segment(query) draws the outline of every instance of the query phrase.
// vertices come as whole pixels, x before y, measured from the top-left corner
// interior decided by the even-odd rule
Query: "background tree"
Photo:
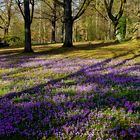
[[[135,39],[140,39],[140,1],[138,0],[133,0],[134,5],[135,3],[134,8],[136,10],[132,11],[135,12],[135,16],[134,23],[135,21],[133,32],[134,33],[132,38]],[[129,6],[130,6],[130,5],[129,4]]]
[[[69,37],[75,42],[82,41],[106,40],[112,40],[115,36],[115,40],[117,37],[128,39],[134,38],[135,39],[139,38],[140,29],[139,24],[139,0],[127,0],[123,7],[123,13],[121,17],[117,26],[117,30],[114,37],[114,26],[112,21],[108,15],[105,5],[104,1],[100,0],[92,0],[90,5],[86,4],[84,10],[88,5],[88,7],[81,15],[78,19],[73,21],[72,24],[71,33],[73,30],[73,37]],[[66,28],[64,32],[65,23],[69,20],[65,20],[69,17],[64,18],[64,0],[40,0],[35,2],[34,13],[34,19],[31,25],[31,29],[32,43],[35,44],[44,44],[52,42],[64,42],[70,39],[62,39],[66,36]],[[8,38],[16,35],[16,36],[20,38],[20,42],[21,46],[25,41],[24,28],[25,21],[17,5],[13,2],[11,8],[11,13],[10,24],[8,30]],[[82,7],[84,0],[71,0],[71,20],[80,12],[78,12]],[[112,14],[115,18],[117,16],[121,7],[121,0],[114,0],[112,7]],[[0,0],[0,16],[6,20],[7,20],[7,14],[5,6],[7,5],[3,4],[11,0]],[[1,18],[0,20],[0,37],[3,38],[4,36],[4,30],[3,28],[5,24]],[[19,0],[21,8],[24,15],[24,0]],[[32,11],[32,6],[29,1],[30,9],[30,16]],[[108,6],[111,0],[106,0]],[[71,32],[67,32],[68,34]],[[71,45],[66,45],[69,46]]]
[[[24,0],[23,2],[24,6],[24,10],[23,12],[22,6],[22,2],[19,0],[15,1],[17,2],[19,8],[22,15],[24,19],[24,23],[25,35],[25,45],[24,52],[33,52],[31,42],[31,27],[34,11],[34,0]]]
[[[62,0],[64,1],[55,0],[57,3],[61,5],[64,9],[64,21],[65,35],[63,47],[72,47],[73,45],[73,27],[74,21],[78,19],[85,11],[90,3],[90,0],[75,1],[69,0]]]
[[[13,0],[2,0],[0,3],[0,23],[1,23],[0,27],[3,31],[4,32],[4,36],[7,36],[8,34],[11,21],[12,12],[12,8]]]
[[[45,20],[46,18],[46,22],[50,22],[51,28],[51,42],[54,43],[56,42],[56,38],[57,24],[56,26],[58,19],[59,21],[62,17],[62,12],[61,8],[62,9],[59,4],[56,3],[58,2],[51,0],[41,0],[40,3],[40,8],[37,9],[35,13],[36,14],[35,19]]]
[[[114,27],[114,33],[113,37],[114,39],[117,38],[115,39],[120,40],[120,36],[116,36],[119,34],[119,29],[118,24],[119,26],[119,21],[123,15],[124,11],[124,7],[125,7],[126,0],[120,0],[116,2],[120,3],[120,7],[119,5],[116,9],[118,9],[114,11],[116,12],[118,10],[117,14],[115,14],[113,13],[114,9],[113,10],[114,3],[117,1],[112,0],[106,1],[108,0],[104,0],[105,7],[109,18],[110,18]]]

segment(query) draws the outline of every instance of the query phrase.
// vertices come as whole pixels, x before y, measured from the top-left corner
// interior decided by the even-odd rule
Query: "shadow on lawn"
[[[54,55],[58,54],[69,53],[67,52],[72,53],[73,51],[88,50],[93,50],[97,48],[105,47],[111,45],[115,45],[118,43],[114,42],[109,42],[105,43],[100,43],[90,44],[86,44],[76,45],[76,47],[70,48],[54,47],[48,48],[44,46],[45,47],[38,48],[39,49],[40,49],[40,52],[30,53],[22,53],[23,49],[18,49],[20,48],[14,49],[12,51],[12,48],[0,50],[0,59],[2,59],[2,61],[8,63],[9,60],[10,60],[11,57],[12,61],[9,62],[9,65],[10,64],[14,66],[15,63],[19,63],[21,64],[26,63],[32,61],[32,59],[36,58],[37,57],[45,54],[46,55]],[[19,59],[21,60],[16,60]],[[41,49],[42,48],[42,51]]]
[[[114,52],[114,57],[112,58],[107,59],[92,66],[86,69],[93,69],[97,71],[105,70],[110,68],[113,69],[119,66],[123,65],[128,61],[132,60],[140,56],[139,54],[137,55],[136,56],[131,50],[125,53],[123,53],[119,55],[116,55]],[[66,79],[71,78],[75,76],[77,76],[77,74],[82,73],[83,73],[84,69],[81,70],[73,74],[68,75],[67,77],[58,79],[52,80],[45,84],[40,85],[36,87],[22,91],[23,92],[14,93],[10,93],[4,96],[7,98],[13,98],[15,96],[20,96],[22,94],[26,93],[30,92],[28,93],[33,93],[37,91],[38,90],[42,89],[47,84],[53,83],[53,84]],[[126,59],[117,64],[112,66],[108,66],[105,68],[102,67],[102,68],[99,66],[104,66],[108,63],[112,61],[112,60],[117,58],[122,57],[129,54],[134,54],[134,55],[134,56],[128,59]],[[24,64],[25,63],[32,61],[32,59],[30,60],[27,59],[30,58],[30,57],[27,56],[26,58],[25,56],[23,61],[22,59],[20,63]],[[21,73],[27,70],[20,70],[19,72],[19,70],[9,73],[5,74],[7,75],[14,74],[21,72]],[[139,69],[139,67],[135,67],[137,68],[132,68],[128,70],[130,71],[135,69]],[[101,43],[99,44],[97,45],[101,47],[105,46]],[[106,43],[106,45],[111,45],[111,43]],[[48,64],[48,67],[50,63],[46,63],[45,65],[47,66]],[[39,66],[37,67],[33,67],[33,69],[35,69],[39,67],[41,66]],[[35,58],[37,56],[30,56],[32,57],[31,58]],[[136,79],[133,80],[136,81],[137,81],[137,77]],[[61,61],[61,60],[62,59],[58,60]],[[88,83],[89,82],[85,83],[88,84]],[[106,76],[108,76],[107,74]],[[86,81],[88,81],[87,79]],[[133,84],[132,82],[131,84]]]
[[[45,84],[41,85],[35,87],[21,92],[15,93],[10,93],[1,98],[2,103],[5,97],[6,101],[14,100],[12,99],[22,96],[23,98],[25,93],[38,96],[47,96],[47,100],[48,98],[53,99],[57,97],[55,104],[51,102],[47,101],[37,101],[32,100],[31,102],[25,101],[13,104],[4,104],[4,108],[12,110],[14,121],[18,120],[17,124],[20,126],[19,132],[24,135],[28,135],[32,137],[32,132],[39,136],[43,136],[43,132],[48,136],[55,133],[60,130],[66,131],[64,127],[62,127],[66,125],[66,130],[69,125],[75,124],[82,122],[83,124],[88,122],[89,116],[91,112],[97,109],[99,111],[114,107],[119,108],[124,108],[131,113],[139,111],[138,106],[134,106],[135,102],[140,101],[139,91],[140,93],[139,86],[140,80],[138,77],[134,77],[122,75],[116,75],[113,71],[107,74],[101,75],[96,73],[96,71],[100,71],[100,67],[101,68],[111,61],[111,59],[107,59],[107,60],[100,62],[89,67],[85,69],[83,69],[64,78],[52,80]],[[66,88],[70,86],[79,84],[82,90],[82,84],[87,85],[91,85],[96,83],[98,87],[96,87],[96,92],[92,90],[90,92],[95,94],[85,93],[84,92],[85,96],[81,93],[70,95],[73,100],[67,100],[67,96],[71,93],[65,92],[58,92],[55,94],[50,93],[54,89],[59,89],[64,87]],[[119,137],[121,132],[125,129],[124,127],[126,124],[121,123],[119,126],[119,130],[112,130],[111,133]],[[79,114],[72,115],[71,117],[67,117],[67,111],[71,111],[74,110],[85,110]],[[63,81],[73,79],[77,80],[76,83],[66,83]],[[11,112],[10,111],[4,112],[3,116],[7,116],[11,117]],[[62,102],[58,97],[62,98],[61,94],[66,96],[66,101]],[[132,136],[128,134],[123,137],[131,140]],[[134,132],[136,131],[138,134],[137,126],[135,126]],[[44,95],[44,88],[47,91]],[[41,129],[42,133],[36,130]],[[73,135],[74,138],[76,136],[76,132]],[[126,89],[128,88],[132,89],[129,91]],[[113,87],[115,91],[111,91]],[[128,133],[126,129],[125,132]],[[120,88],[119,90],[116,88]],[[128,70],[131,71],[131,69]],[[79,81],[82,80],[82,82]],[[57,101],[60,100],[60,102]],[[96,120],[91,120],[94,121]],[[45,131],[46,128],[46,133]],[[108,131],[110,130],[105,130]]]
[[[127,52],[122,54],[117,56],[117,55],[112,58],[107,59],[97,63],[87,68],[83,69],[80,70],[75,73],[69,75],[63,78],[60,78],[48,81],[47,83],[39,85],[33,88],[28,89],[20,92],[10,93],[4,96],[7,98],[14,98],[14,96],[19,96],[25,93],[34,93],[40,90],[45,86],[48,84],[50,85],[51,83],[54,87],[56,85],[54,84],[61,82],[62,80],[66,80],[70,78],[71,79],[75,77],[75,78],[85,73],[85,71],[89,71],[88,70],[91,72],[106,70],[111,69],[113,70],[118,67],[123,65],[129,61],[134,59],[140,56],[140,55],[135,55],[132,57],[119,62],[116,64],[109,66],[105,66],[109,63],[114,59],[127,55],[132,52],[130,51]],[[91,81],[96,83],[96,82],[101,85],[105,84],[103,79],[113,80],[112,79],[112,77],[117,77],[117,75],[116,73],[114,74],[110,72],[110,73],[103,75],[97,75],[97,78],[96,75],[97,74],[89,76],[89,78],[86,77],[85,84],[91,83],[90,82],[90,78],[91,79],[94,79],[94,81]],[[134,82],[139,82],[140,79],[136,77],[130,77],[130,80],[133,80],[131,81],[129,81],[129,76],[125,75],[127,76],[123,75],[125,76],[118,76],[122,79],[122,83],[120,80],[120,84],[124,85],[123,84],[123,79],[128,78],[127,84],[132,85],[133,87]],[[122,71],[120,72],[131,72],[133,70],[139,70],[140,68],[139,66],[135,66],[135,67],[130,68]],[[7,75],[14,74],[18,72],[23,72],[22,70],[20,71],[16,70],[18,71],[16,71],[12,73],[7,73]],[[63,86],[64,83],[63,82],[61,86]],[[100,82],[97,80],[101,80]],[[106,78],[109,77],[110,79]],[[62,61],[60,60],[59,60],[60,62]],[[48,64],[47,64],[48,66],[50,65]],[[72,82],[71,85],[73,85]],[[105,85],[107,84],[106,82]],[[36,68],[38,68],[37,66]],[[34,67],[33,68],[34,70]]]
[[[46,60],[44,58],[40,59],[37,59],[37,57],[39,57],[41,53],[40,54],[36,53],[36,55],[35,55],[20,56],[20,54],[11,56],[4,57],[2,61],[0,62],[7,65],[9,63],[11,69],[12,68],[18,68],[18,69],[12,72],[1,74],[3,75],[0,75],[2,77],[6,77],[11,75],[12,74],[21,73],[25,72],[29,70],[28,66],[27,68],[26,65],[27,65],[33,62],[31,61],[34,61],[34,66],[30,67],[30,69],[33,69],[34,70],[45,66],[48,67],[53,64],[60,62],[65,59],[67,59],[67,57],[65,58],[57,59],[45,61],[45,64],[44,61],[42,65],[42,61]],[[125,59],[121,61],[119,62],[121,63],[115,64],[109,68],[113,68],[123,65],[129,61],[134,59],[140,57],[140,54],[135,54],[134,52],[135,50],[131,51],[133,50],[128,50],[127,52],[119,54],[119,55],[115,52],[114,51],[110,51],[113,55],[113,57],[105,60],[106,61],[101,62],[101,66],[102,64],[104,65],[112,61],[113,60],[123,57],[124,57],[130,54],[133,54],[133,56],[129,58]],[[98,44],[100,46],[104,45],[101,42],[100,45]],[[105,44],[107,45],[111,44],[109,43]],[[55,47],[56,51],[58,50]],[[8,60],[9,60],[11,61],[8,62]],[[88,49],[90,48],[88,47],[87,47]],[[68,48],[67,52],[69,50]],[[5,67],[3,66],[2,66],[3,68]],[[104,69],[103,67],[102,71]],[[78,48],[80,51],[79,47]],[[42,54],[43,55],[44,51]],[[33,60],[36,59],[35,61]],[[84,46],[83,48],[85,48]],[[12,58],[12,62],[11,60]],[[61,48],[60,49],[61,51]],[[101,68],[100,69],[101,71]]]
[[[75,45],[74,47],[68,48],[58,47],[60,48],[56,47],[58,48],[53,48],[46,51],[38,52],[36,53],[39,54],[47,54],[54,55],[58,54],[71,53],[75,51],[88,50],[94,50],[100,48],[109,46],[114,45],[120,44],[117,42],[103,42],[101,43],[97,43],[93,44],[95,43],[81,44]]]
[[[92,44],[94,43],[81,44],[75,45],[75,46],[71,48],[55,47],[54,48],[52,47],[47,50],[45,52],[45,49],[47,49],[47,46],[44,46],[37,49],[40,49],[41,52],[37,52],[29,54],[27,53],[23,53],[23,49],[19,49],[19,48],[12,50],[12,48],[0,50],[0,55],[6,55],[4,56],[0,56],[0,58],[8,58],[12,56],[12,57],[23,55],[27,54],[28,55],[31,57],[32,57],[32,54],[40,54],[38,55],[44,54],[42,55],[47,54],[52,55],[65,53],[74,51],[83,50],[93,50],[99,48],[106,47],[112,45],[116,45],[120,43],[114,42],[101,42],[103,43],[98,43]],[[10,54],[11,56],[9,56]]]
[[[91,44],[93,43],[87,44],[79,44],[72,48],[68,48],[56,47],[46,48],[48,47],[43,47],[42,52],[40,47],[40,52],[30,53],[22,53],[22,50],[8,50],[0,51],[0,54],[2,54],[2,56],[0,56],[1,62],[8,64],[13,68],[16,67],[14,68],[20,67],[21,64],[24,65],[24,63],[30,62],[34,61],[32,60],[43,55],[49,55],[49,56],[53,55],[69,53],[76,52],[83,50],[87,51],[90,50],[95,50],[99,48],[106,47],[112,45],[116,45],[119,43],[115,42],[105,42],[107,43],[101,42],[103,43],[99,43]],[[104,51],[103,49],[103,51],[114,55],[115,56],[111,58],[113,59],[129,55],[129,54],[133,54],[134,56],[134,57],[123,61],[122,64],[126,62],[124,61],[130,61],[128,60],[133,59],[139,56],[140,56],[140,54],[135,55],[134,50],[128,50],[127,52],[126,48],[122,49],[118,48],[116,52],[116,48],[114,46],[115,50],[111,49],[111,50],[106,48]],[[121,51],[126,51],[126,53],[122,53],[120,54]],[[20,65],[15,65],[18,63]],[[116,53],[119,52],[119,54]],[[13,61],[8,61],[11,60]],[[1,63],[0,65],[1,67]],[[46,65],[48,65],[47,63]],[[61,59],[60,60],[61,62]]]
[[[37,88],[39,90],[45,86],[46,84],[50,83],[54,83],[58,82],[62,80],[64,80],[68,78],[71,78],[75,76],[80,73],[80,74],[84,72],[83,71],[87,70],[88,69],[93,69],[94,71],[98,71],[110,69],[113,69],[119,66],[123,65],[129,61],[134,59],[140,56],[139,54],[137,55],[134,54],[133,52],[133,51],[129,50],[131,51],[127,51],[126,53],[123,53],[119,55],[116,55],[114,52],[114,57],[112,58],[107,59],[100,62],[89,67],[85,69],[81,69],[81,70],[73,74],[71,74],[67,76],[64,78],[56,79],[52,80],[45,84],[40,85],[36,87],[29,89],[23,91],[18,93],[12,93],[5,95],[7,97],[11,96],[12,99],[16,94],[18,95],[18,96],[25,92],[26,94],[29,91],[33,93],[34,93],[34,89],[36,92]],[[104,66],[113,60],[117,58],[125,56],[129,54],[129,53],[133,54],[132,53],[135,55],[134,56],[128,59],[126,59],[122,61],[119,62],[119,63],[112,66],[106,66],[104,69],[103,65]],[[28,56],[23,58],[25,59],[23,60],[21,60],[21,62],[22,64],[32,61],[32,59],[28,61]],[[21,72],[21,73],[25,71],[22,71],[22,68],[21,71],[17,71],[19,70],[9,73],[5,74],[7,75],[14,74]],[[54,63],[60,61],[61,63],[61,59],[59,60],[55,60]],[[46,67],[48,65],[52,63],[46,63],[45,64]],[[33,69],[36,68],[35,69],[39,67],[41,66],[39,66],[37,67],[33,67]],[[137,68],[132,68],[135,69],[139,69],[139,67],[135,67]],[[129,69],[130,72],[133,69]],[[35,58],[35,56],[32,57]]]
[[[93,43],[87,44],[76,45],[76,47],[70,48],[55,47],[54,49],[53,47],[48,49],[47,50],[46,52],[43,46],[43,51],[39,52],[31,53],[32,54],[24,53],[20,53],[23,51],[19,50],[16,50],[16,49],[12,51],[13,50],[8,50],[0,51],[0,54],[4,54],[1,56],[0,57],[1,61],[0,66],[4,68],[5,63],[6,64],[8,64],[12,67],[10,68],[23,68],[20,66],[33,61],[33,59],[34,59],[41,56],[42,55],[46,54],[47,55],[53,55],[67,53],[72,53],[73,51],[77,51],[77,52],[81,50],[95,50],[95,49],[104,47],[112,45],[116,45],[119,43],[115,42],[105,42],[107,43],[101,42],[103,43],[99,43],[91,44]],[[140,54],[135,55],[134,50],[129,50],[126,52],[118,55],[115,48],[115,50],[109,50],[107,49],[103,52],[108,51],[115,56],[113,56],[111,59],[114,59],[129,55],[129,54],[133,54],[134,56],[132,58],[126,59],[123,62],[122,60],[122,64],[129,60],[134,59],[140,56]],[[12,74],[19,72],[23,72],[27,70],[21,70],[21,69],[11,73]],[[122,51],[124,50],[119,48],[117,51]],[[55,61],[61,61],[61,59],[57,60],[54,61],[55,64]],[[47,63],[45,64],[49,66],[50,63]],[[36,66],[32,68],[38,68]],[[123,49],[126,51],[126,48]],[[120,63],[119,65],[121,65]],[[5,73],[4,75],[6,75]]]
[[[18,68],[18,70],[13,71],[9,73],[5,73],[1,75],[0,76],[2,77],[6,77],[12,74],[21,73],[28,71],[28,68],[24,68],[22,67],[23,65],[31,62],[36,58],[41,56],[42,55],[47,54],[51,55],[67,53],[67,52],[72,53],[72,51],[77,51],[77,52],[81,50],[94,50],[94,49],[108,46],[112,45],[116,45],[119,43],[115,42],[108,42],[104,43],[100,43],[90,44],[86,44],[76,45],[76,47],[72,48],[57,48],[52,48],[46,51],[33,53],[29,54],[27,53],[21,53],[21,50],[16,50],[16,49],[12,51],[13,50],[10,50],[0,51],[0,54],[4,54],[1,56],[0,57],[1,61],[0,63],[0,67],[7,68],[4,66],[10,65],[10,68]],[[36,64],[39,66],[33,66],[32,69],[38,69],[36,68],[41,67],[41,64]],[[114,59],[118,57],[113,50],[111,53],[113,54],[114,52],[114,58],[111,59]],[[51,62],[51,63],[55,63],[62,60],[63,59],[58,59],[60,60],[55,60]],[[130,51],[125,54],[123,52],[122,56],[127,55],[132,52],[130,52]],[[46,64],[45,65],[48,66],[50,65],[50,62],[46,62]],[[40,60],[36,60],[37,63],[41,63],[41,61]],[[43,65],[44,67],[44,63]],[[121,58],[121,55],[120,56]]]
[[[19,92],[14,93],[10,93],[0,98],[1,103],[6,99],[8,103],[1,105],[2,109],[1,113],[3,118],[1,122],[2,124],[8,121],[16,128],[16,126],[20,128],[14,132],[12,131],[11,135],[15,133],[19,133],[24,136],[25,135],[32,137],[37,136],[42,137],[43,133],[49,136],[56,133],[61,130],[66,133],[69,133],[68,126],[80,124],[81,122],[81,126],[75,130],[71,139],[75,137],[77,132],[82,128],[82,123],[84,124],[90,121],[98,121],[98,111],[105,110],[108,108],[124,108],[128,112],[134,113],[139,112],[139,107],[134,104],[140,101],[140,95],[139,97],[140,87],[140,78],[121,74],[122,71],[117,73],[113,70],[116,68],[139,56],[134,54],[134,56],[127,60],[121,61],[114,65],[108,66],[108,65],[113,59],[121,57],[133,52],[129,52],[119,55],[115,55],[115,53],[113,58],[107,59],[82,69],[63,78],[54,79],[48,82],[26,90]],[[125,131],[126,135],[122,135],[122,139],[133,139],[132,135],[126,130],[125,126],[130,124],[122,123],[118,120],[115,125],[119,125],[117,130],[113,128],[110,130],[107,129],[105,133],[111,133],[115,137],[120,137],[122,131]],[[67,92],[63,92],[58,90],[59,89],[67,88],[71,86],[78,86],[84,91],[83,85],[96,85],[95,89],[87,89],[89,90],[86,94],[86,90],[84,93],[74,93],[70,95],[71,93]],[[24,93],[32,94],[30,95],[35,97],[42,96],[43,98],[48,97],[44,100],[37,101],[31,98],[31,102],[22,102],[11,104],[10,101],[21,96],[24,97]],[[138,127],[135,123],[132,129],[133,133],[139,133],[136,138],[138,138],[140,133],[139,125]],[[124,69],[123,71],[131,72],[133,70],[139,70],[140,68],[137,66],[133,67]],[[84,110],[84,112],[77,113],[72,115],[68,116],[68,111],[74,111],[77,110],[79,111]],[[97,73],[103,70],[107,70],[110,69],[109,73],[105,74]],[[93,120],[89,117],[92,111],[95,113],[92,115],[97,115]],[[74,78],[75,82],[64,82]],[[58,93],[51,93],[55,88]],[[56,104],[51,101],[50,103],[48,99],[56,101]],[[63,102],[62,100],[63,96],[65,98]],[[71,99],[68,99],[69,94]],[[4,119],[6,115],[8,118]],[[13,121],[9,120],[12,118]],[[5,127],[5,129],[9,129]],[[66,95],[64,96],[60,95]]]

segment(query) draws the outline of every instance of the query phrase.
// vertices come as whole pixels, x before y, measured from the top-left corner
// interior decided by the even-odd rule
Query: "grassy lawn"
[[[34,52],[33,54],[28,54],[22,53],[23,48],[17,47],[0,48],[0,139],[19,140],[29,140],[27,139],[44,140],[48,139],[51,140],[63,139],[70,140],[112,140],[139,140],[140,138],[140,42],[127,42],[119,44],[111,42],[90,42],[88,43],[77,43],[74,48],[61,48],[61,44],[51,44],[44,46],[33,46]]]

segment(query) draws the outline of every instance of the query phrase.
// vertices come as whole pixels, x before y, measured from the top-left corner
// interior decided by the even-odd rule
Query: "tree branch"
[[[59,0],[52,0],[55,2],[59,5],[63,7],[65,6],[64,2],[62,2]]]
[[[85,11],[89,5],[91,1],[92,0],[84,0],[77,14],[73,17],[73,21],[74,21],[80,17]]]
[[[103,17],[107,22],[108,20],[109,19],[105,16],[97,9],[95,4],[92,4],[93,8]]]
[[[21,7],[22,2],[21,4],[20,0],[16,0],[16,2],[22,15],[25,20],[25,16],[23,11]]]
[[[30,22],[31,24],[33,19],[34,13],[34,0],[30,0],[30,2],[32,9],[30,18]]]
[[[0,26],[0,29],[4,29],[4,27]]]

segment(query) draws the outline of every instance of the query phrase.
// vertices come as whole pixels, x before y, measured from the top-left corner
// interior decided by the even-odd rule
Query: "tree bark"
[[[119,30],[117,26],[119,25],[117,24],[118,25],[114,25],[113,38],[113,40],[118,41],[116,42],[121,41],[121,36],[119,32]]]
[[[61,41],[63,44],[64,40],[64,23],[62,23],[61,34]]]
[[[8,35],[9,27],[5,28],[4,29],[4,37]]]
[[[2,18],[5,24],[3,28],[4,30],[4,37],[8,35],[9,31],[9,27],[11,22],[11,18],[12,14],[11,16],[12,6],[13,0],[8,0],[10,1],[4,1],[5,5],[6,10],[5,8],[6,12],[5,10],[6,14],[6,18]]]
[[[31,34],[30,23],[26,22],[25,23],[25,45],[24,52],[33,52],[31,45]]]
[[[72,10],[72,4],[71,0],[64,0],[65,7],[64,10],[64,22],[65,26],[64,24],[65,28],[65,35],[63,47],[73,47],[73,40],[72,42],[73,34],[73,25]]]
[[[56,42],[56,21],[54,20],[52,20],[52,31],[51,42],[54,43]]]
[[[113,30],[113,40],[117,39],[116,38],[117,25],[113,24],[114,29]]]
[[[140,39],[140,2],[138,0],[138,17],[137,15],[138,19],[137,32],[137,37],[135,38]]]
[[[123,26],[122,23],[120,26],[119,24],[120,20],[115,22],[114,22],[113,26],[114,24],[114,30],[113,39],[120,42],[124,39],[125,39],[125,38],[126,30],[125,32],[126,28],[126,26],[125,28],[126,24],[125,22]],[[122,29],[123,28],[125,29]],[[122,32],[122,30],[123,30],[123,31]]]
[[[25,21],[24,25],[25,27],[25,45],[24,52],[29,52],[27,53],[33,52],[31,44],[31,21],[30,17],[31,19],[30,14],[30,9],[29,4],[30,6],[29,0],[24,0],[24,7]]]
[[[8,31],[9,27],[5,27],[4,30],[4,39],[5,37],[4,43],[7,44],[8,44],[8,41],[6,39],[7,35],[8,37],[8,33],[9,29]]]
[[[73,40],[72,42],[73,34],[73,30],[72,32],[73,28],[73,22],[71,21],[67,22],[65,24],[65,36],[64,43],[63,47],[73,47]]]
[[[52,11],[53,15],[51,20],[52,28],[52,33],[51,42],[54,43],[56,42],[56,28],[57,14],[57,5],[56,1],[53,1],[53,7]]]
[[[109,0],[111,1],[104,0],[105,7],[107,11],[108,16],[111,20],[113,24],[114,28],[113,39],[115,39],[119,41],[121,36],[120,36],[119,32],[119,28],[118,27],[120,18],[123,16],[124,10],[124,5],[126,4],[126,0],[122,0],[120,4],[121,4],[119,10],[117,14],[113,15],[112,10],[113,12],[112,8],[113,9],[114,0]]]

